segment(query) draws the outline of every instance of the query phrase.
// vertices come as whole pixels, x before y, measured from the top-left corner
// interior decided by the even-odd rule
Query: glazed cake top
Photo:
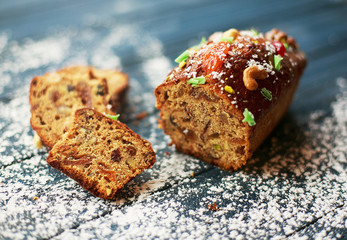
[[[209,37],[208,41],[202,39],[201,43],[188,49],[184,52],[174,61],[180,64],[171,71],[164,83],[177,83],[180,81],[186,81],[194,87],[207,87],[230,102],[235,108],[239,109],[243,112],[248,111],[248,115],[256,121],[265,113],[264,109],[268,109],[274,104],[288,85],[295,84],[302,73],[306,64],[305,55],[299,51],[298,47],[294,39],[290,37],[285,33],[276,29],[271,30],[265,34],[260,33],[253,29],[251,30],[240,31],[235,29],[229,29],[228,31],[215,33]],[[248,83],[251,82],[250,87]]]

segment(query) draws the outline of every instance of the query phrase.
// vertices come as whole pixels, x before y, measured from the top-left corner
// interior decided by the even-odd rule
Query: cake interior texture
[[[246,155],[249,149],[249,145],[246,140],[248,136],[247,128],[240,120],[240,116],[232,114],[223,100],[209,91],[205,91],[202,87],[193,88],[183,83],[180,83],[168,89],[162,94],[158,95],[164,99],[159,99],[164,103],[165,110],[161,111],[161,116],[162,124],[165,125],[164,131],[171,137],[178,150],[195,156],[209,163],[222,166],[228,170],[234,166],[239,167],[247,157]],[[235,159],[235,161],[230,160]]]
[[[272,131],[287,111],[296,88],[296,84],[290,87],[278,104],[266,110],[268,114],[264,118],[259,120],[254,128],[243,122],[244,116],[231,105],[223,98],[217,95],[212,91],[208,91],[204,86],[198,87],[192,87],[182,81],[176,85],[160,89],[157,94],[161,108],[159,124],[171,138],[177,149],[177,150],[194,156],[208,163],[216,165],[224,169],[239,169]]]
[[[38,76],[33,79],[31,83],[30,94],[30,100],[32,117],[31,118],[31,124],[33,128],[37,133],[45,145],[51,148],[71,126],[74,114],[76,110],[85,107],[93,108],[102,113],[113,114],[119,107],[119,103],[127,87],[127,76],[121,73],[114,71],[104,71],[89,67],[71,67],[52,73],[48,73],[42,76]]]
[[[71,129],[65,134],[63,139],[56,144],[48,156],[47,161],[50,165],[56,168],[75,180],[84,188],[96,196],[106,199],[112,199],[117,191],[123,187],[128,182],[144,170],[151,167],[155,161],[155,154],[152,149],[150,143],[143,139],[123,124],[118,121],[113,120],[91,109],[81,109],[76,112],[74,123]]]

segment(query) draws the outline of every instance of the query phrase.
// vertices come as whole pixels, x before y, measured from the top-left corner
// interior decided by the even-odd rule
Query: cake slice
[[[72,127],[69,130],[59,142],[55,144],[47,159],[48,164],[62,172],[79,183],[84,188],[94,195],[104,199],[112,199],[119,190],[129,181],[146,169],[151,167],[155,161],[155,154],[149,142],[143,139],[124,124],[116,120],[111,119],[92,109],[84,108],[76,111]]]
[[[95,68],[91,68],[90,73],[92,77],[92,78],[99,79],[105,79],[107,83],[108,94],[106,96],[106,102],[107,102],[109,106],[108,106],[112,112],[117,113],[121,108],[122,103],[125,97],[126,91],[128,88],[128,76],[125,74],[121,72],[112,70],[102,70]]]
[[[233,170],[239,169],[251,156],[284,116],[290,104],[297,86],[306,64],[305,56],[299,49],[294,39],[283,32],[275,29],[264,35],[254,30],[241,31],[236,29],[229,29],[228,31],[215,33],[207,40],[183,52],[176,60],[178,66],[173,69],[164,82],[155,89],[155,93],[157,100],[156,105],[160,112],[160,125],[171,138],[177,150],[194,156],[204,161],[218,166],[224,169]]]
[[[72,122],[74,112],[78,109],[86,107],[93,108],[102,113],[112,114],[119,110],[120,102],[128,86],[128,78],[126,74],[110,70],[99,70],[93,67],[75,66],[76,67],[65,68],[54,73],[47,73],[42,76],[38,76],[34,77],[31,83],[29,100],[31,105],[31,125],[46,146],[52,148],[54,145],[69,128]]]

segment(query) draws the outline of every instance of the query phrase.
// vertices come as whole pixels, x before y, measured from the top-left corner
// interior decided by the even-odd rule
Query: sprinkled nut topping
[[[231,86],[227,85],[226,85],[224,89],[226,92],[233,94],[235,94],[235,92]]]
[[[183,68],[186,64],[186,63],[187,62],[183,61],[179,63],[179,68]]]
[[[289,37],[287,41],[287,44],[295,48],[296,50],[298,47],[298,46],[294,38],[293,37]]]
[[[266,33],[265,36],[266,39],[279,41],[283,43],[286,42],[287,42],[287,34],[282,31],[279,31],[278,29],[275,29],[271,30],[272,31]]]
[[[258,84],[256,80],[257,79],[258,79],[262,80],[267,78],[268,76],[268,75],[265,69],[261,69],[257,66],[251,66],[247,68],[246,68],[243,73],[243,81],[245,86],[248,90],[253,91],[257,89],[258,88]]]
[[[223,37],[231,37],[235,40],[239,35],[239,31],[237,29],[233,28],[232,28],[228,30],[223,33]]]

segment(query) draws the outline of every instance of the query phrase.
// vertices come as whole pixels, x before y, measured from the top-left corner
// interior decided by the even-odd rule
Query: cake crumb
[[[208,204],[207,207],[209,210],[213,211],[217,211],[221,210],[219,209],[217,204],[214,202],[212,204]]]
[[[167,151],[165,151],[164,154],[166,156],[170,156],[171,154]]]

